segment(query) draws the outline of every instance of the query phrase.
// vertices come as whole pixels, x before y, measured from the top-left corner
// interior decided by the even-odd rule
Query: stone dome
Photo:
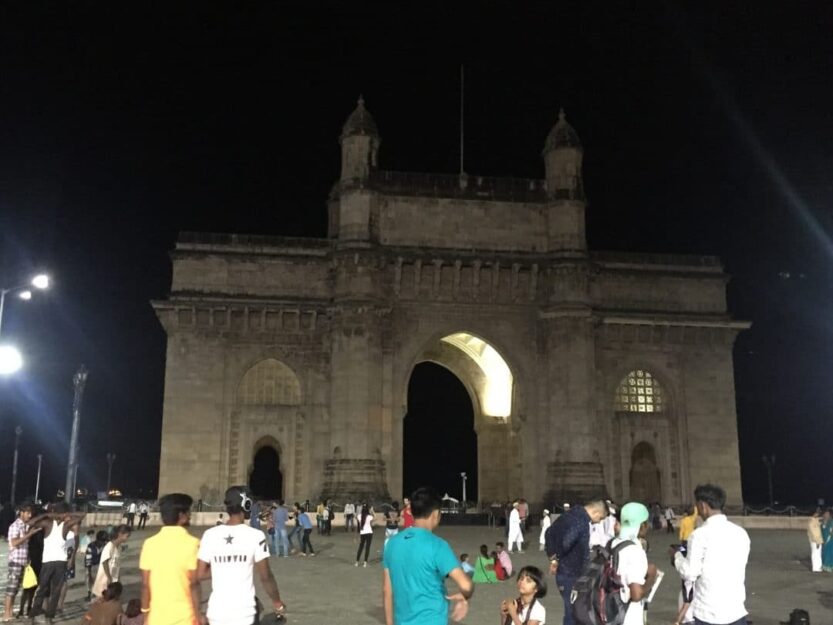
[[[559,112],[559,117],[557,122],[551,130],[545,142],[544,153],[560,148],[568,147],[581,149],[581,143],[577,133],[573,127],[566,121],[566,117],[563,108]]]
[[[360,135],[365,135],[374,137],[378,137],[378,129],[375,122],[370,114],[366,109],[364,105],[364,98],[360,96],[355,109],[350,115],[346,121],[342,130],[341,139],[351,136]]]

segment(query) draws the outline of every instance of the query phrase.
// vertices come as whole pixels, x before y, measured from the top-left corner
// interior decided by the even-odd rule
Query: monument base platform
[[[348,502],[373,504],[390,501],[390,497],[386,483],[386,469],[384,461],[380,459],[338,459],[327,460],[325,464],[323,489],[322,487],[321,498],[342,505]]]

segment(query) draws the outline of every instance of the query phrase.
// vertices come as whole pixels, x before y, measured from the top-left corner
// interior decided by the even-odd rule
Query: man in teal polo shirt
[[[449,617],[449,603],[453,604],[450,615],[453,621],[458,622],[464,618],[468,610],[468,600],[473,592],[473,585],[470,578],[464,573],[459,562],[447,542],[432,533],[439,524],[441,501],[436,492],[427,488],[420,488],[414,492],[411,498],[411,508],[414,518],[414,525],[401,531],[390,539],[384,550],[383,598],[387,625],[447,625]],[[458,592],[447,596],[444,581],[449,576],[458,586]]]

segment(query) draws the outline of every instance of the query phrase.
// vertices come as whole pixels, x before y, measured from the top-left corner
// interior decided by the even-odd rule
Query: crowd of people
[[[81,536],[82,513],[71,512],[66,504],[55,504],[42,511],[23,503],[8,532],[9,551],[4,623],[13,619],[16,596],[23,587],[18,617],[29,616],[36,622],[50,622],[62,608],[68,580],[75,578],[75,564],[81,554],[89,608],[83,620],[93,625],[250,624],[262,609],[256,598],[254,577],[259,579],[279,619],[287,611],[268,563],[270,556],[314,555],[310,537],[314,530],[312,507],[306,502],[287,506],[280,501],[268,505],[254,501],[245,487],[234,486],[224,493],[225,518],[198,538],[188,532],[193,501],[187,494],[169,494],[157,502],[163,527],[145,541],[140,554],[141,596],[126,599],[120,579],[123,549],[133,529],[127,524],[104,530],[89,529]],[[512,553],[523,553],[530,512],[522,499],[513,503],[507,515],[506,542],[497,541],[492,549],[482,544],[475,559],[464,553],[456,557],[447,542],[433,533],[440,523],[441,499],[432,489],[421,488],[399,504],[388,505],[384,514],[383,577],[382,594],[387,625],[441,625],[464,618],[476,585],[513,581],[518,590],[495,607],[504,625],[543,625],[546,621],[547,576],[552,579],[564,605],[564,625],[617,621],[627,625],[641,625],[652,592],[663,576],[649,559],[648,531],[656,525],[657,507],[629,501],[619,508],[606,499],[565,507],[555,519],[544,509],[538,543],[550,563],[548,567],[514,566]],[[668,551],[669,564],[679,573],[679,611],[674,625],[745,625],[745,571],[750,545],[747,533],[724,516],[725,494],[718,486],[701,485],[694,492],[695,503],[679,521],[679,542]],[[345,530],[357,532],[358,547],[354,566],[367,566],[376,514],[370,505],[363,503],[345,508]],[[808,531],[814,570],[833,570],[826,553],[833,531],[830,512],[818,512],[810,521]],[[331,531],[332,509],[323,501],[314,511],[320,534]],[[201,610],[201,580],[213,580],[205,614]],[[667,532],[677,518],[673,510],[660,508],[659,515]],[[446,592],[446,578],[457,588]]]
[[[257,607],[253,578],[256,572],[277,616],[284,612],[277,584],[268,565],[269,549],[265,535],[245,522],[250,514],[252,501],[244,487],[232,487],[226,493],[224,502],[227,518],[223,523],[206,531],[200,540],[189,533],[192,499],[186,494],[173,494],[162,497],[157,504],[163,526],[159,532],[146,540],[141,551],[139,566],[142,578],[141,596],[124,600],[120,578],[123,549],[133,530],[128,523],[105,530],[90,529],[80,537],[80,526],[85,514],[72,512],[65,503],[52,504],[45,510],[38,510],[33,504],[25,503],[18,507],[17,517],[8,530],[9,557],[3,623],[28,616],[35,623],[48,623],[61,614],[68,582],[76,577],[76,562],[82,557],[89,607],[82,621],[91,625],[159,625],[178,623],[254,623]],[[200,581],[211,578],[212,590],[205,615],[201,614]],[[21,587],[23,591],[19,609],[15,615],[15,601]]]

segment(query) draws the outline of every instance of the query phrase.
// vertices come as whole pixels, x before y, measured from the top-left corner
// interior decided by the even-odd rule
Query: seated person
[[[480,555],[477,559],[474,566],[474,574],[471,580],[476,583],[497,583],[498,580],[494,571],[495,560],[488,554],[488,549],[486,545],[480,545]]]
[[[513,570],[513,565],[509,553],[505,550],[505,546],[503,542],[496,542],[496,551],[497,557],[506,574],[506,578],[511,577]]]

